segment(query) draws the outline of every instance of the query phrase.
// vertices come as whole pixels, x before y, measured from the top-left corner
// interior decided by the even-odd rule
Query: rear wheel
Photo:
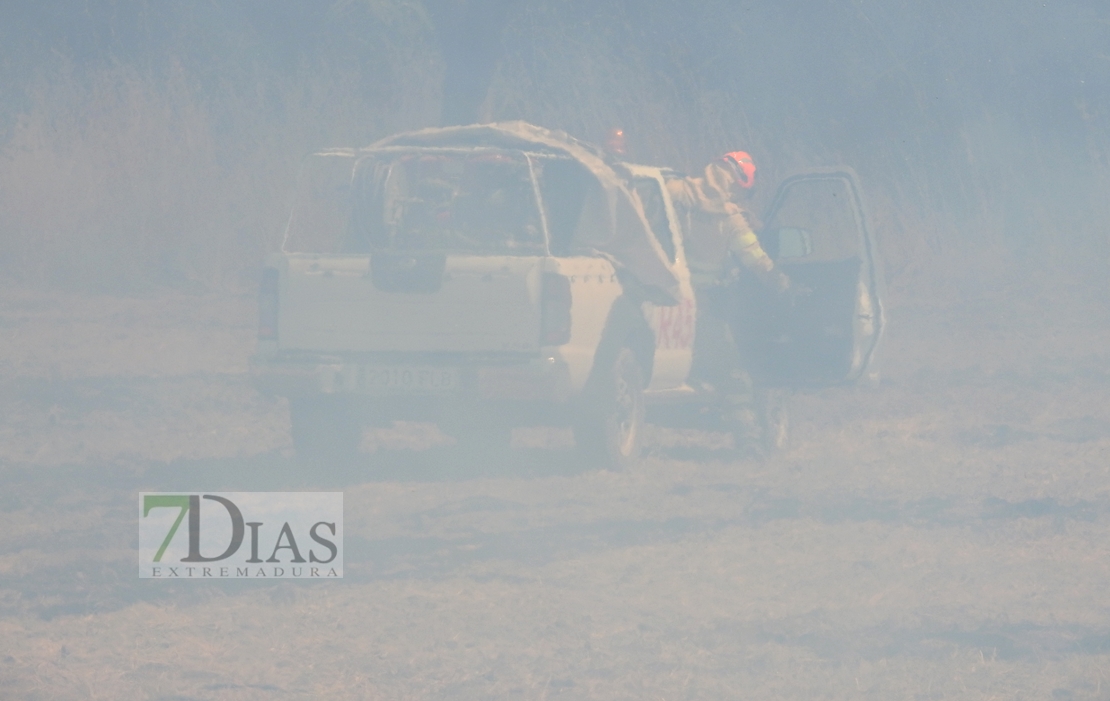
[[[357,454],[361,442],[362,428],[354,408],[346,398],[331,396],[294,397],[289,400],[293,444],[299,461],[315,465],[342,464],[351,462]]]
[[[573,427],[577,449],[584,458],[606,467],[621,469],[630,466],[638,460],[640,454],[644,420],[643,374],[639,362],[631,349],[625,347],[620,350],[612,364],[599,378],[595,392],[591,393]]]

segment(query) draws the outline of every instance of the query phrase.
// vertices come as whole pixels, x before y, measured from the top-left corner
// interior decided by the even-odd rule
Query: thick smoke
[[[1108,113],[1110,10],[1098,3],[824,2],[674,2],[482,0],[203,3],[57,1],[6,6],[0,29],[0,70],[9,89],[0,98],[0,198],[6,271],[76,285],[219,284],[253,274],[262,252],[273,245],[297,162],[314,148],[365,143],[395,131],[439,124],[522,118],[598,141],[614,125],[627,130],[631,158],[690,170],[725,150],[744,147],[760,162],[763,200],[787,172],[830,163],[849,163],[863,175],[882,229],[884,256],[895,287],[924,279],[1059,269],[1071,274],[1102,273],[1107,262]],[[101,197],[81,193],[91,179],[117,184]],[[204,202],[204,215],[188,212],[188,202]],[[148,154],[176,152],[172,165]],[[110,193],[131,190],[117,203]]]

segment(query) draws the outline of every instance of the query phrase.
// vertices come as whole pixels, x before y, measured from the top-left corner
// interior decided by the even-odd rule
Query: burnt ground
[[[623,474],[584,469],[573,462],[564,431],[517,430],[510,458],[491,461],[462,460],[434,427],[412,423],[368,434],[360,466],[310,474],[292,461],[286,405],[254,394],[246,378],[255,315],[251,297],[164,295],[146,299],[93,298],[7,289],[0,300],[0,697],[40,699],[399,699],[556,698],[579,699],[863,698],[1110,699],[1110,321],[1102,290],[1026,288],[972,289],[959,304],[902,303],[891,311],[881,387],[834,388],[793,396],[794,440],[786,454],[762,462],[720,451],[721,435],[655,427],[644,465]],[[345,491],[346,578],[339,582],[162,582],[137,579],[137,491],[293,490],[323,488]]]

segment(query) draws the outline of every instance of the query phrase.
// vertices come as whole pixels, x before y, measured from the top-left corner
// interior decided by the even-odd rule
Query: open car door
[[[768,387],[834,384],[877,379],[876,353],[884,325],[880,277],[872,235],[857,176],[850,168],[838,168],[807,172],[784,180],[767,212],[759,238],[764,249],[797,288],[809,291],[787,300],[771,293],[753,279],[741,278],[737,291],[741,299],[733,323],[734,335],[755,382]]]

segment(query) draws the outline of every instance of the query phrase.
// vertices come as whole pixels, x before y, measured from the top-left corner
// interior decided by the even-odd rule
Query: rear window
[[[377,251],[425,251],[509,255],[544,255],[546,248],[529,160],[523,153],[489,152],[421,152],[381,153],[343,159],[322,155],[305,170],[286,241],[286,251],[330,253],[367,253]]]
[[[480,153],[410,153],[368,156],[358,161],[352,182],[352,209],[346,247],[349,252],[371,252],[377,250],[409,250],[512,255],[542,255],[546,249],[529,162],[522,154]]]

